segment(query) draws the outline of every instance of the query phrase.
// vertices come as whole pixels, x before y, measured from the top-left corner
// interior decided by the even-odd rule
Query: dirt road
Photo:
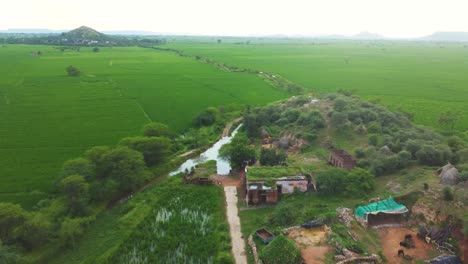
[[[238,215],[238,211],[237,202],[238,202],[237,195],[237,191],[235,186],[225,186],[224,190],[226,198],[227,208],[227,218],[229,223],[230,229],[231,241],[232,247],[232,251],[236,264],[247,264],[247,260],[246,255],[244,239],[243,239],[241,231],[240,219]]]
[[[226,125],[223,131],[222,137],[226,137],[230,135],[231,127],[232,129],[233,124],[237,124],[238,123],[244,118],[241,117],[239,118],[238,118],[234,120]]]

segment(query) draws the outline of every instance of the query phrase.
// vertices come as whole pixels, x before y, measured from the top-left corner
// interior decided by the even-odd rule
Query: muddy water
[[[219,151],[222,146],[231,142],[232,138],[236,135],[242,124],[241,124],[232,132],[230,136],[226,137],[223,137],[218,141],[211,147],[204,152],[198,157],[194,159],[189,159],[184,162],[178,169],[168,175],[173,176],[186,170],[190,170],[197,165],[211,160],[215,160],[217,165],[217,174],[222,175],[228,175],[231,169],[229,162],[223,159],[219,155]]]

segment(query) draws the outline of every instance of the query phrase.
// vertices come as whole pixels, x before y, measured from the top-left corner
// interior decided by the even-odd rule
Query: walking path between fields
[[[244,240],[241,231],[240,219],[238,215],[238,211],[237,202],[238,202],[236,186],[225,186],[224,189],[226,199],[227,207],[227,219],[229,223],[230,229],[231,241],[232,247],[232,251],[236,264],[247,264],[247,261]]]

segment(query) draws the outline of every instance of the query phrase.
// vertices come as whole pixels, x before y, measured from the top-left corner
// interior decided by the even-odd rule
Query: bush
[[[125,146],[142,153],[144,157],[145,163],[149,166],[155,165],[162,162],[170,154],[172,145],[169,139],[162,137],[128,137],[121,140],[119,144]]]
[[[423,145],[420,150],[419,149],[416,153],[416,157],[421,164],[428,165],[441,165],[445,163],[451,159],[451,152],[447,145],[435,145],[437,146],[429,145]]]
[[[218,109],[211,107],[200,113],[193,119],[193,123],[195,127],[198,127],[209,126],[215,123],[217,119],[217,116],[219,113]]]
[[[452,188],[448,186],[445,186],[442,191],[443,197],[444,200],[447,201],[452,201],[454,198]]]
[[[147,137],[154,137],[169,136],[170,134],[168,126],[164,124],[155,122],[153,122],[146,124],[143,128],[143,135]]]
[[[77,77],[81,75],[81,71],[76,67],[72,65],[71,65],[66,68],[66,70],[67,74],[72,77]]]
[[[278,235],[264,248],[260,254],[260,258],[262,259],[265,264],[298,264],[302,263],[302,259],[300,251],[295,245],[294,243],[282,235]]]
[[[287,156],[284,150],[279,151],[279,152],[274,149],[261,148],[260,156],[259,160],[262,166],[268,166],[281,165],[285,164],[285,163]]]

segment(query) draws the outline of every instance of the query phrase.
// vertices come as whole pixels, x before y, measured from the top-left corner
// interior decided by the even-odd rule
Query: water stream
[[[198,157],[193,159],[189,159],[184,162],[178,169],[168,175],[173,176],[186,170],[190,170],[197,165],[212,160],[216,160],[217,170],[217,174],[222,175],[228,175],[231,169],[229,162],[223,159],[219,155],[219,151],[223,145],[230,143],[233,137],[236,135],[242,124],[241,124],[229,135],[231,136],[223,137],[212,146],[204,152]]]

